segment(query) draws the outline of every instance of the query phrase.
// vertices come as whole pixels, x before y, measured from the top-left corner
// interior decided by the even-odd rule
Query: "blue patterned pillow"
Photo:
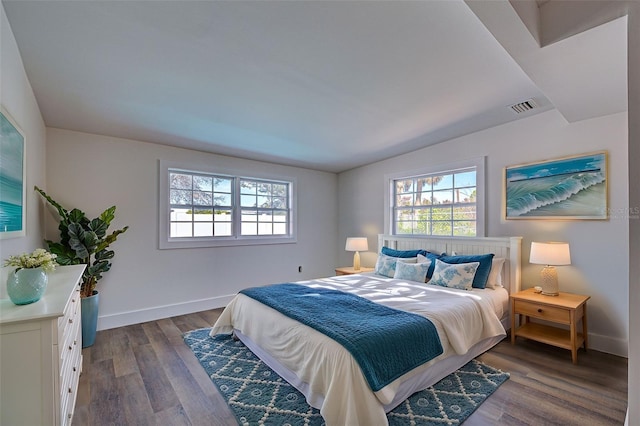
[[[440,257],[440,260],[450,264],[458,264],[474,262],[479,262],[480,264],[477,269],[475,277],[474,277],[472,286],[475,288],[485,289],[492,265],[492,260],[495,254],[491,253],[490,254],[476,255],[466,255],[444,256]]]
[[[442,256],[434,254],[430,252],[427,252],[426,255],[421,255],[420,253],[417,257],[417,263],[426,262],[430,263],[430,266],[427,272],[427,277],[429,280],[432,276],[434,271],[435,265],[435,260],[440,258]]]
[[[472,287],[473,280],[480,262],[476,262],[453,264],[449,264],[437,259],[435,261],[436,264],[433,275],[429,283],[430,284],[459,289],[470,290]]]
[[[384,254],[380,253],[376,262],[374,273],[380,275],[387,276],[385,277],[393,278],[395,273],[396,263],[400,262],[403,263],[416,263],[416,258],[400,258],[388,256]]]
[[[393,278],[398,279],[418,282],[423,283],[426,281],[426,276],[431,262],[416,263],[416,264],[411,263],[397,262],[396,264],[395,273]]]

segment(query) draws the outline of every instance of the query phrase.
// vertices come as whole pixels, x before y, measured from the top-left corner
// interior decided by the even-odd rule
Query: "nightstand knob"
[[[542,313],[543,310],[540,308],[536,311],[539,313]]]

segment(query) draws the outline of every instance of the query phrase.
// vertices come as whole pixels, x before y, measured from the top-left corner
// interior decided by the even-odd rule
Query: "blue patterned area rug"
[[[308,405],[303,395],[257,358],[242,342],[233,340],[230,335],[209,336],[210,329],[201,329],[184,333],[184,339],[225,399],[241,425],[301,425],[322,426],[324,422],[318,410]],[[390,425],[459,425],[503,383],[509,378],[508,374],[473,360],[428,389],[416,393],[387,414]]]

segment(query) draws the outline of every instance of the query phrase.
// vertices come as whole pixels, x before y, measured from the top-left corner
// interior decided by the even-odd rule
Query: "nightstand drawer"
[[[516,313],[532,317],[546,320],[558,323],[570,324],[571,320],[569,310],[561,308],[538,303],[519,300],[514,300]]]
[[[340,267],[335,269],[335,272],[336,276],[345,275],[358,274],[368,272],[370,272],[374,270],[374,268],[368,267],[362,267],[358,270],[356,270],[352,267]]]

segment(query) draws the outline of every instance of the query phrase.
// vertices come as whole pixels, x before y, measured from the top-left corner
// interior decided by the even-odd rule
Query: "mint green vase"
[[[17,305],[24,305],[36,302],[41,298],[45,291],[48,281],[47,273],[41,268],[23,268],[16,271],[10,272],[7,281],[7,293],[11,301]]]
[[[93,345],[95,341],[96,336],[99,301],[99,293],[94,290],[91,296],[81,298],[82,337],[82,347],[85,348]]]

